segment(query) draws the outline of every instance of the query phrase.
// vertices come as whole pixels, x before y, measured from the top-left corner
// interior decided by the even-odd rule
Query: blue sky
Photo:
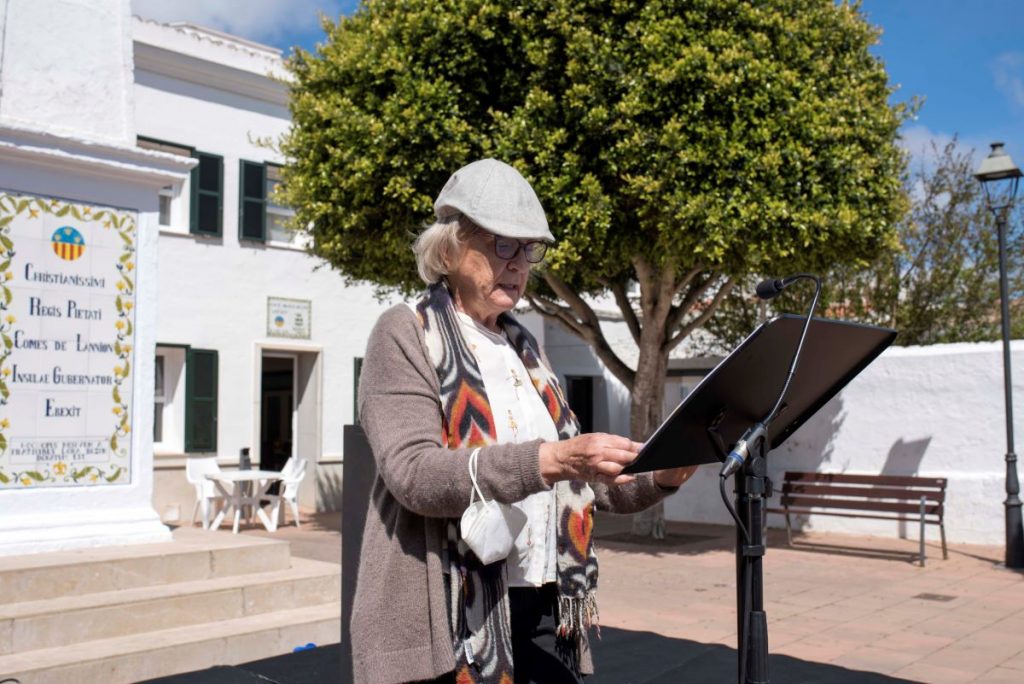
[[[928,139],[942,143],[957,133],[962,144],[987,155],[989,142],[1002,140],[1019,167],[1024,163],[1024,3],[1020,0],[864,0],[863,8],[868,20],[883,30],[880,43],[873,51],[885,62],[891,83],[899,86],[895,97],[901,101],[917,95],[925,100],[915,120],[904,125],[905,144],[917,155]]]
[[[891,83],[899,88],[894,97],[904,102],[915,95],[925,100],[915,121],[906,122],[903,130],[904,144],[920,160],[930,141],[942,144],[957,134],[962,145],[985,155],[990,142],[1001,139],[1019,167],[1024,165],[1024,0],[864,0],[863,9],[870,22],[884,30],[880,42],[873,50],[887,65]],[[358,3],[353,0],[132,0],[134,14],[162,21],[186,21],[201,24],[280,48],[287,53],[294,44],[311,49],[324,37],[317,18],[319,12],[332,17],[353,12]]]

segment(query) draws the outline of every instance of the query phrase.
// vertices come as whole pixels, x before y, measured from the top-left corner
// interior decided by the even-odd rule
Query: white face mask
[[[461,538],[484,564],[489,564],[506,558],[512,549],[515,541],[527,522],[527,516],[518,508],[492,500],[486,501],[477,482],[477,462],[480,449],[476,448],[471,454],[469,460],[469,471],[473,486],[470,503],[461,518],[460,527]],[[475,501],[476,494],[480,497],[480,501]]]

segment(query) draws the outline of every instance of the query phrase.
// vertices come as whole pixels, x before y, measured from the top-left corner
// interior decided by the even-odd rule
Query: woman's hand
[[[632,481],[634,476],[622,474],[622,469],[636,458],[642,444],[621,436],[603,433],[590,433],[557,442],[545,442],[541,445],[539,453],[541,474],[549,485],[561,480],[580,480],[610,484],[624,484]]]
[[[655,471],[653,476],[655,483],[664,488],[673,488],[681,486],[687,480],[696,472],[698,466],[689,466]]]

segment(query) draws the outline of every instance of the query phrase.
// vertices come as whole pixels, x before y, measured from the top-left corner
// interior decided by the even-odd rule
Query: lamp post
[[[1005,563],[1008,568],[1024,568],[1024,526],[1022,522],[1022,505],[1019,495],[1020,489],[1017,472],[1017,459],[1014,448],[1012,409],[1009,296],[1007,276],[1006,239],[1007,223],[1014,204],[1020,178],[1022,174],[1005,151],[1001,142],[993,142],[990,153],[982,162],[974,175],[985,191],[987,208],[993,213],[997,225],[1000,273],[1000,287],[1007,450],[1005,457],[1006,469],[1006,493],[1005,508],[1006,540]]]

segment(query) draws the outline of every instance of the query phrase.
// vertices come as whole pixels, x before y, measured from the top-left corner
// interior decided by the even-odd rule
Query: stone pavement
[[[787,549],[784,532],[772,530],[764,563],[765,608],[769,621],[769,653],[865,672],[883,673],[904,680],[939,683],[970,682],[1024,682],[1024,574],[1000,567],[1001,548],[950,544],[948,560],[942,560],[939,545],[929,543],[926,567],[910,561],[916,541],[825,534],[797,536],[797,541],[813,547]],[[668,544],[598,541],[601,570],[600,604],[603,624],[709,644],[736,646],[733,530],[715,526],[670,524]],[[595,523],[598,538],[628,526],[628,521],[608,516]]]
[[[1002,550],[998,547],[950,544],[948,560],[942,560],[938,543],[928,544],[929,559],[924,569],[911,560],[917,541],[832,534],[807,534],[796,537],[802,548],[786,548],[784,533],[772,529],[765,561],[765,592],[773,681],[928,682],[937,684],[965,682],[1024,683],[1024,574],[1000,567]],[[598,682],[729,681],[735,677],[726,667],[735,659],[735,565],[731,527],[670,523],[667,541],[639,543],[623,541],[629,518],[599,515],[595,527],[601,570],[599,602],[606,638],[595,642]],[[274,536],[292,541],[293,555],[340,561],[340,514],[321,514],[297,529],[289,524]],[[636,676],[624,677],[608,652],[628,643],[634,653],[662,663],[662,675]],[[697,659],[674,670],[668,664],[699,654],[715,656],[720,679],[690,678]],[[778,680],[786,668],[803,674]],[[823,664],[817,670],[790,666],[809,663]],[[267,534],[254,528],[246,533]]]

